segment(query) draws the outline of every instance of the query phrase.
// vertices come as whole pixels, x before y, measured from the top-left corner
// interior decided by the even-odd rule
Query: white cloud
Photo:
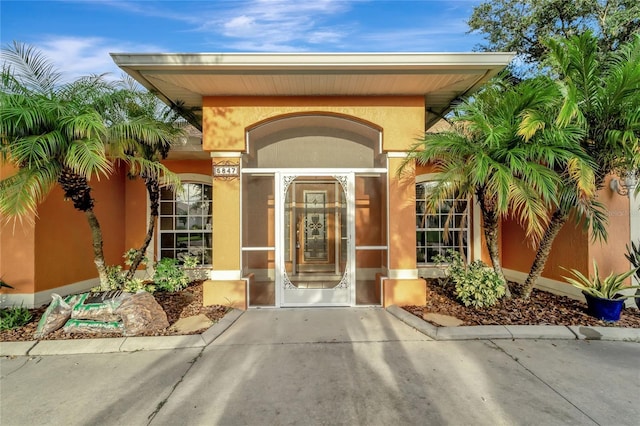
[[[198,27],[196,31],[222,36],[230,40],[224,44],[229,48],[240,50],[279,51],[306,50],[309,44],[326,43],[338,43],[349,35],[349,30],[345,27],[328,27],[326,20],[342,16],[349,9],[349,1],[321,0],[297,2],[286,1],[253,0],[249,1],[227,3],[228,7],[224,9],[218,8],[212,16]]]
[[[156,52],[164,50],[156,46],[135,44],[95,37],[51,36],[33,44],[53,62],[62,73],[65,80],[72,80],[82,76],[106,73],[110,74],[108,78],[119,78],[122,72],[113,61],[108,53],[115,52]]]

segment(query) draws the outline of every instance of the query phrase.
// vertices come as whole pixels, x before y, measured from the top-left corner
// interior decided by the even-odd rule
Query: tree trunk
[[[550,253],[552,247],[553,241],[568,219],[568,215],[561,211],[561,209],[557,209],[553,214],[548,226],[538,247],[533,264],[524,284],[521,296],[524,300],[529,298],[532,290],[544,269],[545,265]]]
[[[155,179],[147,177],[145,179],[145,184],[150,201],[150,216],[148,224],[147,233],[143,242],[139,249],[138,249],[127,274],[126,279],[131,280],[143,259],[149,245],[152,240],[157,218],[158,217],[159,207],[160,190],[159,183]]]
[[[101,230],[98,220],[92,209],[85,211],[85,212],[91,229],[94,255],[94,262],[98,272],[101,290],[105,291],[110,289],[109,288],[103,251],[103,242]]]
[[[492,208],[493,200],[485,198],[484,191],[479,191],[478,196],[482,213],[484,233],[488,250],[494,271],[504,283],[505,287],[505,297],[509,299],[512,295],[508,284],[501,266],[499,247],[499,237],[498,233],[499,217],[494,209]]]
[[[70,168],[64,168],[58,180],[65,194],[65,197],[72,200],[74,208],[85,213],[92,233],[92,241],[94,256],[94,262],[97,269],[100,282],[100,286],[102,290],[108,290],[108,282],[103,250],[103,240],[100,226],[97,218],[93,210],[94,201],[91,195],[91,189],[86,178],[75,173]]]

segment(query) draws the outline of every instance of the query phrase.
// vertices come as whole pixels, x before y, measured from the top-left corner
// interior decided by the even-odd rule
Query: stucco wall
[[[97,277],[97,273],[94,262],[91,233],[85,214],[74,209],[71,201],[65,201],[63,191],[57,185],[38,209],[39,216],[36,222],[34,255],[35,269],[35,292],[46,290],[64,285]],[[95,203],[94,211],[100,223],[104,242],[103,250],[106,264],[121,264],[124,249],[124,172],[118,171],[108,179],[94,180],[90,182]]]
[[[245,151],[245,131],[250,127],[269,119],[290,114],[321,112],[335,113],[357,118],[383,129],[383,149],[387,151],[401,151],[413,143],[416,137],[420,136],[424,126],[424,98],[416,96],[409,97],[204,97],[203,102],[203,149],[210,151]]]
[[[613,271],[620,273],[629,269],[628,263],[624,257],[625,246],[629,241],[629,199],[614,193],[609,189],[609,178],[606,179],[603,189],[598,192],[599,201],[607,208],[609,220],[608,227],[608,242],[590,241],[590,234],[584,231],[582,227],[571,220],[565,225],[556,238],[542,276],[553,280],[564,281],[562,277],[570,274],[563,268],[572,269],[577,269],[585,273],[593,273],[593,259],[597,262],[601,274],[606,276]],[[531,267],[535,254],[534,248],[527,244],[524,232],[514,220],[504,220],[503,225],[503,266],[508,269],[528,273]]]
[[[12,293],[32,293],[34,286],[35,266],[33,261],[33,257],[35,241],[35,217],[26,218],[21,221],[16,221],[2,217],[0,221],[0,277],[8,284],[14,287],[14,289],[2,289],[1,292]],[[0,180],[8,177],[15,173],[15,169],[6,165],[0,164]]]

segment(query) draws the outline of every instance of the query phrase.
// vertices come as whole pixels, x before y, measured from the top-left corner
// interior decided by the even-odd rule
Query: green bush
[[[155,264],[155,271],[153,279],[157,290],[166,291],[178,291],[186,287],[189,282],[189,278],[180,266],[177,259],[169,258],[163,258]]]
[[[106,269],[108,288],[108,290],[121,290],[126,292],[135,293],[143,290],[152,293],[156,290],[153,284],[146,283],[142,280],[138,278],[134,278],[130,280],[126,280],[126,270],[125,272],[119,264],[115,266],[107,266]],[[93,287],[91,291],[101,291],[100,287]]]
[[[6,330],[22,326],[26,324],[31,320],[32,316],[29,310],[22,306],[18,307],[14,307],[4,308],[0,310],[0,330]]]
[[[498,274],[481,261],[475,261],[466,266],[459,253],[450,249],[445,256],[439,255],[435,257],[436,263],[444,263],[448,264],[446,271],[447,277],[455,286],[455,293],[457,298],[466,306],[472,306],[476,308],[488,307],[494,305],[505,293],[505,284]]]

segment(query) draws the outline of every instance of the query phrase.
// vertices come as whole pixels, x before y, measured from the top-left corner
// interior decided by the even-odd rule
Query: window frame
[[[415,197],[416,229],[416,238],[415,242],[416,252],[416,262],[418,267],[432,267],[437,266],[435,262],[431,261],[427,258],[427,254],[428,248],[436,248],[441,254],[448,249],[458,249],[459,245],[456,233],[461,232],[465,233],[464,237],[466,242],[464,249],[467,259],[471,251],[471,222],[472,214],[469,207],[465,214],[456,214],[463,217],[466,213],[466,225],[463,227],[450,227],[448,232],[454,234],[453,241],[445,244],[443,242],[444,225],[442,220],[446,219],[446,213],[440,211],[433,216],[438,217],[438,226],[429,227],[426,219],[422,220],[424,225],[420,226],[421,218],[431,216],[419,211],[419,201],[426,201],[428,192],[427,188],[424,189],[424,198],[418,199],[418,186],[435,182],[436,174],[416,175],[415,188]],[[419,234],[438,232],[438,242],[430,246],[426,240],[426,235],[424,235],[422,240],[419,240]],[[420,257],[421,250],[424,255],[422,261]]]
[[[183,263],[180,259],[179,254],[191,248],[190,240],[192,235],[201,234],[203,243],[209,243],[209,246],[203,247],[203,251],[199,254],[199,260],[198,267],[211,268],[213,260],[213,217],[212,213],[213,205],[212,195],[213,187],[212,176],[193,174],[180,174],[181,185],[198,185],[202,189],[209,187],[211,196],[207,199],[198,201],[208,203],[208,208],[205,208],[209,215],[199,214],[189,215],[188,210],[186,215],[179,215],[176,206],[177,199],[174,191],[171,203],[164,197],[161,189],[160,205],[158,217],[157,235],[157,259],[170,256],[162,256],[168,251],[173,251],[173,257],[179,260],[181,265]],[[185,217],[187,225],[186,229],[177,229],[176,224],[176,220],[180,217]],[[187,242],[184,248],[178,246],[178,234],[187,234]],[[192,218],[197,224],[200,218],[200,228],[190,229],[189,224]],[[173,235],[172,242],[172,247],[162,244],[166,242],[165,235]],[[163,205],[172,204],[171,214],[163,213]],[[163,224],[168,218],[172,222],[171,229],[163,229]],[[203,262],[207,257],[211,260],[207,263]]]

